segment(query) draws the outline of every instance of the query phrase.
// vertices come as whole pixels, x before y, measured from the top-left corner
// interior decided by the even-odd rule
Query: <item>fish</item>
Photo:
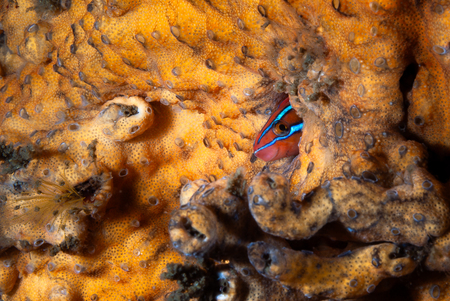
[[[252,155],[267,162],[277,160],[282,158],[299,154],[299,145],[303,132],[304,124],[303,119],[296,114],[289,101],[289,96],[280,103],[275,112],[271,115],[269,119],[256,137],[253,147],[254,153]]]

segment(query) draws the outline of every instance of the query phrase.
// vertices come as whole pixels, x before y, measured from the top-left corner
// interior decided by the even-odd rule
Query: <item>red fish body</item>
[[[255,139],[254,146],[254,155],[259,158],[265,161],[272,161],[286,157],[296,155],[299,153],[299,149],[298,145],[302,135],[303,125],[304,127],[303,119],[298,116],[290,104],[289,98],[282,101],[275,112],[271,115],[269,119]]]

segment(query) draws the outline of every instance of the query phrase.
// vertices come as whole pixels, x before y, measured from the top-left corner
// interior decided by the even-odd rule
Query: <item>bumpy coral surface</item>
[[[449,288],[444,272],[450,271],[449,206],[449,173],[444,167],[450,153],[449,96],[450,5],[444,1],[362,0],[305,1],[301,0],[189,1],[5,0],[1,3],[0,156],[0,292],[5,300],[142,300],[205,298],[221,300],[300,300],[308,298],[375,298],[405,291],[417,300],[442,300]],[[253,139],[285,95],[304,123],[299,155],[267,163],[252,157]],[[431,271],[426,280],[416,273],[419,265]]]

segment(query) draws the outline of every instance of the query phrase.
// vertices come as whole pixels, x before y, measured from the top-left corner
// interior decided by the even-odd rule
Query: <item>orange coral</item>
[[[411,258],[392,258],[396,248],[395,244],[382,244],[357,250],[348,255],[335,258],[321,258],[313,254],[272,247],[262,242],[249,244],[249,257],[251,262],[260,273],[285,285],[302,290],[306,297],[310,297],[319,295],[338,299],[359,296],[374,292],[379,282],[387,276],[401,276],[411,273],[417,265]]]
[[[248,243],[254,240],[263,239],[270,240],[283,245],[283,241],[268,236],[259,230],[250,216],[246,202],[243,198],[245,183],[242,172],[238,172],[233,178],[224,177],[212,183],[205,183],[198,188],[186,204],[182,205],[173,215],[169,224],[169,231],[174,247],[184,254],[201,256],[206,254],[212,258],[216,258],[237,260],[236,248],[245,248]],[[180,199],[182,200],[186,198],[185,194],[190,195],[192,184],[188,183],[182,188]],[[248,257],[244,251],[241,256]],[[226,227],[233,223],[233,228]]]
[[[289,245],[283,239],[308,239],[316,255],[303,258],[306,265],[326,257],[327,272],[353,260],[334,258],[343,250],[332,246],[329,240],[354,241],[347,248],[365,259],[360,269],[374,281],[349,290],[345,277],[333,292],[327,283],[280,280],[299,298],[302,290],[308,294],[344,298],[364,295],[370,286],[395,273],[384,267],[375,273],[368,263],[370,250],[380,248],[387,262],[405,262],[401,275],[410,273],[425,256],[425,265],[432,270],[448,271],[448,188],[427,170],[428,151],[423,145],[404,136],[424,142],[432,153],[449,154],[448,106],[444,101],[448,96],[449,46],[445,36],[449,26],[449,7],[442,3],[399,0],[367,1],[251,1],[100,1],[68,0],[60,2],[19,0],[2,2],[2,26],[0,104],[2,154],[1,193],[1,238],[4,260],[0,289],[11,299],[66,299],[117,300],[118,296],[140,300],[162,299],[175,285],[158,277],[168,262],[185,260],[170,244],[168,228],[171,210],[178,208],[178,198],[184,207],[174,213],[170,230],[176,248],[188,254],[203,254],[219,260],[233,258],[233,249],[240,250],[249,243],[262,239],[270,250]],[[292,105],[306,122],[298,156],[267,164],[264,168],[281,174],[265,173],[254,177],[264,166],[262,161],[250,162],[253,139],[283,94],[290,94]],[[267,277],[253,256],[227,266],[224,278],[237,281],[251,292],[246,299],[289,298],[289,292],[277,283],[259,276],[249,262]],[[225,180],[215,181],[242,166],[247,170],[246,180],[253,178],[248,191],[235,195],[237,220],[233,225],[224,223],[234,216],[217,201],[231,197]],[[214,238],[212,244],[204,246],[190,236],[197,233]],[[250,210],[261,230],[281,238],[262,233],[253,222],[245,206],[245,197],[249,197]],[[206,183],[216,190],[203,198]],[[398,253],[393,243],[410,244]],[[252,277],[235,276],[243,270],[253,272]],[[441,236],[431,245],[429,236]],[[280,253],[301,256],[287,249]],[[391,259],[388,254],[397,254],[401,258]],[[381,240],[392,242],[372,246]],[[24,152],[31,145],[35,152]]]
[[[17,269],[23,276],[12,298],[44,298],[65,292],[66,298],[77,296],[115,300],[118,295],[140,299],[161,299],[174,284],[161,281],[159,277],[167,262],[182,259],[168,245],[167,226],[170,212],[176,205],[175,200],[181,185],[190,179],[202,177],[212,180],[232,171],[238,166],[245,165],[252,146],[251,138],[265,117],[246,114],[252,107],[239,106],[231,100],[243,103],[245,98],[270,99],[276,95],[265,88],[270,81],[261,77],[257,70],[242,68],[232,73],[220,75],[219,68],[232,70],[238,65],[233,59],[230,66],[221,65],[219,52],[196,53],[172,34],[192,21],[173,16],[169,21],[178,23],[177,27],[167,21],[159,22],[143,17],[161,9],[166,3],[107,4],[105,12],[100,3],[71,2],[70,8],[59,7],[44,19],[31,2],[21,1],[15,3],[3,3],[3,26],[7,39],[3,47],[2,67],[11,75],[3,78],[2,83],[2,139],[17,149],[20,143],[33,143],[39,151],[26,168],[4,177],[2,189],[6,202],[2,209],[3,216],[13,216],[18,200],[32,209],[21,213],[23,223],[2,223],[2,233],[5,238],[4,246],[17,245],[30,254],[16,254],[15,264],[9,267],[13,276]],[[76,195],[81,184],[98,174],[112,176],[111,194],[104,197],[108,201],[105,216],[91,208],[81,208],[82,218],[60,213],[41,222],[41,215],[33,211],[41,191],[38,184],[59,185],[64,176],[65,187],[50,193],[56,196],[75,188]],[[236,28],[230,17],[227,22],[217,22],[224,14],[208,15],[181,1],[184,6],[167,7],[172,13],[183,12],[180,16],[203,16],[204,22]],[[263,43],[249,40],[250,55],[256,55],[263,50]],[[65,213],[74,208],[73,203],[64,201],[58,204]],[[218,36],[213,39],[201,36],[211,49],[221,33],[216,27]],[[58,236],[45,230],[46,224],[56,224]],[[233,99],[224,88],[233,84],[236,90]],[[211,53],[208,63],[196,64],[201,58]],[[99,190],[91,189],[84,197],[101,194]],[[58,197],[44,200],[50,209]],[[237,37],[231,32],[230,39],[246,39],[244,33]],[[226,96],[229,101],[222,103],[212,101]],[[2,292],[8,293],[14,282],[10,282]],[[142,16],[143,23],[136,23],[136,14]],[[225,47],[223,56],[229,56],[230,50]],[[21,80],[14,80],[15,71]],[[261,88],[255,85],[264,79]],[[40,286],[33,285],[38,278]],[[128,95],[127,99],[115,96]]]

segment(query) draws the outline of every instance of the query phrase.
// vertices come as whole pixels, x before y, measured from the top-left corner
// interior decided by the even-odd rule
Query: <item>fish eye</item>
[[[275,124],[274,123],[273,130],[274,134],[278,136],[287,136],[290,132],[290,126],[283,122],[279,122]]]

